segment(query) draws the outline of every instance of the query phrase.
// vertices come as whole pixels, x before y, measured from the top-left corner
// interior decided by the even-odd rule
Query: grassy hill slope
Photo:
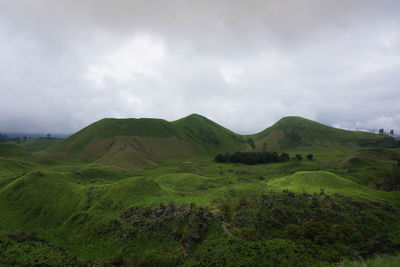
[[[161,160],[190,158],[207,155],[213,155],[218,152],[242,150],[246,145],[242,137],[201,116],[194,114],[177,121],[169,122],[159,119],[103,119],[92,124],[50,148],[46,153],[57,158],[62,159],[90,160],[100,164],[117,165],[124,168],[140,168],[153,167],[157,165],[156,161]]]
[[[165,162],[156,168],[131,171],[110,167],[112,160],[128,157],[125,153],[136,151],[147,151],[145,157],[162,150],[152,146],[159,138],[134,136],[104,138],[106,144],[112,144],[106,155],[99,158],[95,164],[84,162],[62,162],[50,165],[29,163],[16,159],[0,159],[0,171],[7,171],[0,179],[0,265],[31,265],[36,262],[52,265],[66,266],[63,262],[71,262],[71,266],[81,266],[75,261],[82,261],[82,266],[104,262],[104,266],[112,266],[112,262],[148,266],[214,266],[218,265],[247,266],[265,262],[272,266],[323,266],[318,263],[336,263],[343,257],[353,258],[351,252],[355,249],[364,259],[378,253],[391,253],[400,251],[400,241],[398,237],[398,211],[400,200],[398,192],[386,192],[369,188],[355,179],[351,180],[342,174],[364,173],[364,169],[345,160],[355,157],[367,159],[377,157],[389,163],[383,168],[388,169],[397,157],[396,150],[363,149],[354,151],[343,157],[332,153],[330,159],[307,161],[296,161],[262,164],[254,166],[216,163],[209,159],[199,158],[190,162]],[[94,144],[86,147],[81,151],[101,153]],[[143,140],[153,140],[151,145]],[[134,142],[142,142],[132,148]],[[126,144],[125,152],[120,151]]]
[[[13,161],[14,161],[14,163],[18,165],[22,162],[25,164],[37,163],[42,164],[50,164],[53,162],[47,158],[37,156],[27,151],[19,145],[12,143],[0,143],[0,160]],[[2,171],[0,166],[0,172]]]
[[[258,150],[271,150],[275,151],[290,150],[307,147],[320,148],[330,148],[340,146],[358,146],[362,143],[369,144],[387,143],[386,146],[396,142],[394,138],[381,136],[372,133],[357,131],[349,131],[332,127],[310,120],[300,117],[292,117],[284,117],[272,126],[257,134],[251,136],[254,140]]]
[[[392,197],[399,199],[397,194],[390,192],[385,192],[371,189],[335,174],[330,172],[322,171],[301,171],[295,173],[292,175],[275,179],[268,183],[268,185],[279,190],[284,189],[299,193],[305,192],[310,193],[317,193],[324,192],[329,194],[333,194],[337,193],[362,199],[367,200],[377,201],[385,199],[389,199]]]
[[[172,122],[159,119],[102,119],[90,125],[66,139],[54,145],[47,150],[49,155],[64,159],[99,161],[97,163],[114,165],[119,162],[119,166],[136,168],[156,166],[159,160],[191,158],[199,156],[213,156],[220,153],[250,150],[252,145],[248,138],[253,139],[256,151],[290,151],[311,148],[310,150],[332,148],[368,146],[385,147],[398,146],[399,142],[394,138],[386,136],[380,136],[372,133],[356,131],[349,131],[335,128],[300,117],[284,117],[272,126],[257,134],[244,136],[239,135],[204,117],[197,114],[193,114]]]
[[[179,130],[187,141],[191,143],[197,150],[202,152],[205,154],[214,154],[220,152],[232,152],[242,150],[247,146],[243,137],[202,116],[197,114],[193,114],[179,120],[172,122]]]
[[[0,188],[0,207],[3,213],[3,219],[2,226],[6,226],[9,229],[15,229],[21,227],[28,228],[45,227],[43,228],[58,226],[68,219],[79,203],[80,187],[78,184],[72,183],[65,179],[65,175],[53,172],[51,173],[31,172],[16,179],[7,185]]]
[[[5,143],[0,143],[0,157],[8,157],[6,158],[15,157],[25,157],[29,156],[29,153],[19,146],[15,144]]]
[[[176,131],[167,121],[159,119],[110,119],[106,118],[91,124],[60,143],[49,149],[49,151],[56,152],[75,153],[79,153],[95,139],[105,139],[117,136],[135,136],[146,137],[165,138],[175,136]]]
[[[24,141],[20,144],[19,145],[29,152],[33,153],[38,152],[45,150],[61,141],[63,139],[57,138],[32,138]]]

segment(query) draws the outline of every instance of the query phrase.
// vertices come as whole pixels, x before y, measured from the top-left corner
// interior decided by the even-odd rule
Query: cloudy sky
[[[155,117],[174,120],[192,113],[199,113],[239,133],[253,133],[262,130],[284,116],[297,115],[338,127],[349,129],[376,129],[382,127],[400,132],[400,1],[396,0],[204,0],[157,0],[56,0],[0,0],[0,132],[36,132],[71,133],[99,119],[106,117]]]

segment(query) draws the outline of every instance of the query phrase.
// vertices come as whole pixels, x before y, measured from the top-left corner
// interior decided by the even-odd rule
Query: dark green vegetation
[[[240,136],[199,115],[192,115],[174,122],[152,119],[100,120],[67,139],[56,143],[44,151],[38,143],[25,150],[23,144],[0,144],[0,266],[119,266],[336,266],[359,266],[381,264],[396,266],[400,249],[400,195],[398,191],[400,182],[400,149],[396,148],[397,139],[367,133],[343,131],[300,118],[292,117],[286,118],[259,134],[251,136]],[[212,157],[219,153],[234,155],[237,150],[242,155],[281,155],[286,151],[285,160],[266,164],[249,165],[237,163],[216,163]],[[358,140],[372,140],[370,145],[361,144]],[[308,153],[314,156],[312,160],[307,160]]]
[[[290,158],[289,154],[285,153],[281,153],[280,155],[276,152],[239,152],[241,151],[230,154],[229,153],[223,154],[219,154],[214,158],[215,162],[224,163],[239,163],[251,165],[257,164],[261,164],[277,162],[284,162],[289,160]]]
[[[377,267],[375,266],[384,267],[395,267],[400,266],[400,256],[392,256],[386,255],[384,256],[378,256],[367,260],[359,259],[359,261],[355,261],[345,260],[339,265],[337,266],[344,267]]]

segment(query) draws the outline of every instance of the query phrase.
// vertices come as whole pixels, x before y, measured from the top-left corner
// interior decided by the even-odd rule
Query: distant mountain
[[[257,134],[248,136],[253,138],[257,150],[280,151],[311,147],[317,148],[320,147],[354,146],[375,146],[380,145],[389,146],[396,146],[396,141],[393,137],[382,136],[368,132],[356,131],[350,131],[332,127],[310,120],[301,117],[292,116],[288,117],[284,117],[272,126]]]

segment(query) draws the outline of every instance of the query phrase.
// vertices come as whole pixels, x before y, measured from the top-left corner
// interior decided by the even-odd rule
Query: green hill
[[[102,119],[88,126],[70,137],[51,146],[45,153],[53,157],[60,159],[92,161],[102,165],[117,166],[128,169],[147,168],[157,166],[158,161],[174,159],[185,159],[203,156],[214,156],[219,153],[242,151],[254,149],[258,151],[288,151],[310,149],[314,150],[318,149],[367,146],[384,147],[398,146],[398,141],[391,137],[378,135],[366,132],[343,130],[324,125],[320,123],[299,117],[284,117],[272,126],[257,134],[244,136],[239,135],[200,115],[193,114],[181,119],[171,122],[165,120],[144,118],[138,119]]]
[[[197,114],[193,114],[179,120],[172,122],[179,130],[187,141],[191,143],[197,150],[202,152],[205,154],[214,154],[220,152],[230,152],[242,150],[246,148],[245,139],[241,136],[202,116]]]
[[[165,138],[170,137],[175,135],[175,130],[167,121],[159,119],[111,119],[107,118],[98,121],[86,127],[52,148],[51,147],[50,151],[58,152],[61,151],[69,153],[81,153],[93,140],[100,139],[106,139],[118,136],[135,136],[142,137]]]
[[[378,145],[381,143],[389,146],[396,143],[395,139],[390,137],[380,136],[372,133],[357,131],[349,131],[332,127],[310,120],[300,117],[296,117],[284,117],[272,126],[257,134],[251,136],[254,140],[258,151],[259,150],[275,151],[290,150],[307,147],[320,148],[322,147],[329,148],[344,146],[351,146],[355,147],[361,145]]]
[[[156,166],[158,160],[189,158],[206,155],[211,156],[218,152],[230,152],[244,149],[246,145],[242,137],[215,123],[201,116],[194,114],[173,122],[157,119],[101,119],[48,149],[47,154],[60,159],[89,160],[101,164],[115,165],[130,169],[152,167]]]
[[[45,173],[34,171],[17,178],[5,186],[0,187],[0,209],[3,215],[2,227],[7,226],[7,228],[30,227],[48,227],[57,226],[63,223],[71,214],[79,203],[81,186],[74,183],[69,182],[63,174],[57,173]]]
[[[69,138],[59,142],[44,152],[32,155],[16,144],[0,144],[0,266],[252,266],[264,265],[273,266],[334,266],[344,259],[355,260],[353,250],[365,260],[377,254],[398,254],[400,250],[399,221],[400,196],[398,191],[388,192],[369,187],[370,183],[397,169],[400,149],[347,147],[343,144],[357,145],[357,139],[365,136],[379,140],[381,136],[365,133],[343,131],[299,118],[292,120],[284,119],[263,133],[251,136],[256,142],[279,130],[283,131],[283,138],[275,141],[277,146],[286,145],[285,131],[295,128],[302,136],[301,143],[286,148],[314,145],[311,131],[322,139],[318,145],[328,148],[316,154],[315,160],[298,160],[291,157],[289,161],[254,165],[212,162],[215,151],[227,152],[250,149],[246,136],[240,136],[201,116],[195,114],[173,122],[153,119],[104,119],[90,125]],[[38,161],[45,154],[63,159],[57,162]],[[336,146],[346,147],[330,149]]]
[[[387,192],[376,190],[374,190],[342,177],[330,172],[324,171],[301,171],[295,173],[292,175],[272,180],[267,184],[273,189],[279,191],[284,189],[299,193],[305,192],[310,193],[317,193],[324,192],[332,195],[336,193],[357,198],[358,199],[374,201],[380,201],[390,199],[398,199],[398,194],[391,192]]]

